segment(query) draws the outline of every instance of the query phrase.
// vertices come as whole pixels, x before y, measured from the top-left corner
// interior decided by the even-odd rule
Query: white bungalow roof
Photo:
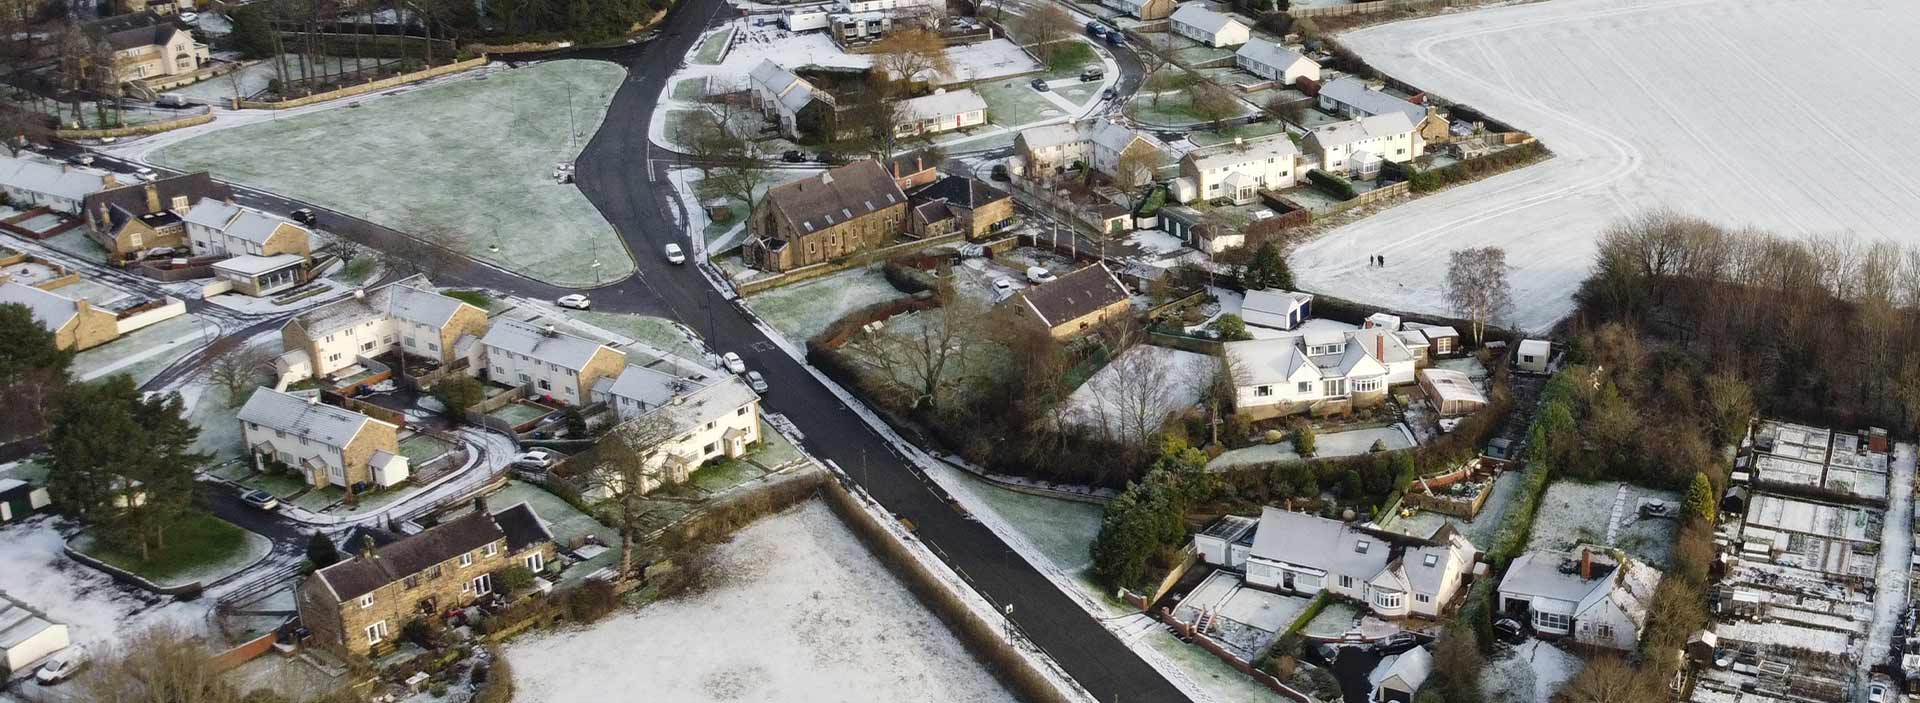
[[[900,105],[905,114],[923,120],[954,116],[988,109],[985,102],[973,89],[962,89],[924,96],[903,101]]]
[[[237,414],[239,420],[305,438],[329,447],[342,448],[353,439],[366,424],[375,420],[358,412],[309,400],[305,398],[269,388],[261,387],[252,395]]]
[[[1334,574],[1368,579],[1382,570],[1389,557],[1390,546],[1377,537],[1356,531],[1343,522],[1267,506],[1263,511],[1250,553],[1253,558],[1290,564]]]
[[[1229,15],[1207,9],[1199,4],[1189,3],[1181,5],[1169,18],[1174,22],[1181,23],[1197,28],[1210,34],[1217,34],[1231,25],[1239,24],[1245,26]]]
[[[1360,78],[1348,76],[1327,83],[1319,89],[1321,96],[1352,107],[1369,115],[1396,113],[1404,114],[1410,121],[1416,123],[1425,118],[1427,110],[1421,106],[1371,88]]]
[[[49,331],[58,331],[77,315],[78,307],[74,300],[51,292],[13,281],[0,282],[0,304],[19,304],[25,306],[36,319]]]
[[[50,162],[34,156],[0,156],[0,185],[17,189],[78,201],[109,186],[109,175],[88,169],[78,169]]]
[[[1284,71],[1303,61],[1316,66],[1318,64],[1298,53],[1269,41],[1254,40],[1246,43],[1235,53],[1237,58],[1262,65],[1273,67]]]
[[[283,226],[294,228],[309,234],[308,230],[291,221],[250,208],[212,198],[202,198],[188,210],[183,220],[189,223],[205,227],[253,243],[262,244]]]

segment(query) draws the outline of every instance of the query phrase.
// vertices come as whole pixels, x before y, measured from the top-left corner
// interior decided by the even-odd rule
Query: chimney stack
[[[473,506],[476,513],[487,514],[487,505],[485,496],[473,498]]]
[[[1376,352],[1375,359],[1384,363],[1384,335],[1380,334],[1376,334]]]
[[[148,214],[157,213],[162,211],[160,196],[156,185],[148,182],[145,186],[145,191]]]
[[[360,555],[365,558],[370,559],[375,558],[374,549],[374,541],[370,535],[363,533],[360,540]]]
[[[1589,548],[1583,547],[1581,557],[1580,572],[1582,580],[1590,580],[1593,578],[1592,571],[1592,554]]]

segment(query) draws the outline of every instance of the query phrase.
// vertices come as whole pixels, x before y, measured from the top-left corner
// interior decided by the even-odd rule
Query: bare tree
[[[389,265],[405,268],[435,279],[461,262],[470,242],[469,234],[458,227],[438,221],[418,220],[406,229],[411,231],[399,238],[386,250]]]
[[[1297,125],[1303,120],[1308,105],[1308,101],[1290,99],[1283,93],[1276,93],[1263,105],[1263,111],[1268,117],[1287,123]]]
[[[944,43],[937,34],[923,29],[911,29],[895,33],[874,44],[875,66],[883,70],[886,81],[897,82],[901,87],[909,86],[925,73],[942,74],[949,73],[952,68]],[[897,95],[902,90],[895,88],[892,92]]]
[[[1120,352],[1100,374],[1102,381],[1092,389],[1095,420],[1115,440],[1140,452],[1172,413],[1181,409],[1168,399],[1178,396],[1179,391],[1206,383],[1205,377],[1197,377],[1193,368],[1181,365],[1181,356],[1172,349],[1140,344]]]
[[[692,159],[704,178],[711,176],[714,168],[723,161],[747,152],[751,146],[730,128],[728,111],[720,106],[707,109],[695,111],[673,125],[673,135],[676,145]]]
[[[1030,8],[1020,16],[1018,24],[1028,43],[1044,62],[1050,65],[1066,42],[1075,34],[1077,24],[1061,5],[1049,1]]]
[[[915,314],[910,318],[893,318],[881,331],[859,334],[846,347],[852,359],[876,372],[883,385],[903,395],[908,406],[936,408],[975,371],[972,367],[985,335],[988,312],[981,303],[955,293],[947,279],[943,279],[936,295],[943,303],[937,308]]]
[[[1584,669],[1570,680],[1551,699],[1557,703],[1626,703],[1661,699],[1664,693],[1654,667],[1637,666],[1616,656],[1604,655],[1589,661]]]
[[[1190,111],[1196,117],[1211,124],[1216,131],[1224,127],[1223,121],[1238,114],[1241,104],[1238,98],[1229,90],[1209,81],[1201,81],[1188,90]]]
[[[1136,197],[1143,187],[1153,182],[1155,173],[1160,164],[1160,156],[1157,151],[1143,146],[1138,146],[1121,153],[1116,162],[1113,175],[1114,186],[1122,191],[1126,198],[1129,209],[1134,206]]]
[[[1511,289],[1507,279],[1508,268],[1503,249],[1496,247],[1481,247],[1451,251],[1446,284],[1446,294],[1452,309],[1472,322],[1472,334],[1475,345],[1481,344],[1486,326],[1508,311],[1512,305]]]
[[[602,495],[615,507],[621,539],[619,572],[623,578],[632,574],[634,547],[646,525],[642,521],[643,497],[664,483],[685,479],[684,468],[679,466],[682,458],[671,454],[665,446],[677,429],[665,412],[656,412],[627,421],[614,429],[588,452],[569,460],[569,464],[583,461],[589,465],[578,474],[586,491]]]
[[[1147,33],[1142,35],[1144,39],[1136,45],[1135,55],[1142,65],[1143,73],[1140,85],[1152,91],[1152,105],[1157,108],[1160,104],[1161,92],[1153,82],[1156,76],[1164,69],[1173,63],[1170,47],[1170,36],[1165,33]]]
[[[208,369],[209,379],[226,393],[228,407],[237,406],[259,386],[262,378],[270,375],[273,369],[273,355],[264,347],[249,345],[242,339],[223,338],[216,346],[226,348],[218,349]]]

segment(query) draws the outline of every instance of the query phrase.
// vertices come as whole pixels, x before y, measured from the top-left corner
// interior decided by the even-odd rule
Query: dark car
[[[806,156],[803,152],[797,150],[787,150],[782,155],[782,161],[789,163],[802,163],[808,160]]]
[[[302,208],[294,210],[290,215],[292,219],[304,225],[313,226],[317,223],[317,214],[310,208]]]
[[[1008,167],[1004,164],[995,164],[991,170],[991,180],[1005,181],[1009,180]]]
[[[1501,618],[1493,623],[1492,628],[1497,638],[1508,643],[1517,644],[1525,641],[1525,634],[1524,629],[1520,622],[1512,618]]]
[[[1117,31],[1106,34],[1105,39],[1109,45],[1117,47],[1124,47],[1128,44],[1125,35]]]
[[[1041,92],[1048,92],[1050,89],[1044,78],[1035,78],[1030,81],[1030,84],[1034,90]]]
[[[1418,647],[1421,643],[1421,639],[1416,634],[1405,632],[1400,632],[1377,641],[1372,646],[1373,652],[1383,656],[1403,653]]]
[[[1099,37],[1103,38],[1108,32],[1107,28],[1103,25],[1096,21],[1088,21],[1085,27],[1087,33],[1095,37]]]
[[[1102,99],[1107,100],[1114,100],[1117,96],[1117,91],[1113,88],[1107,88],[1103,90]]]

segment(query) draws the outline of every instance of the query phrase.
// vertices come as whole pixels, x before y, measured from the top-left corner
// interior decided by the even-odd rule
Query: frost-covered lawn
[[[1482,691],[1488,703],[1547,703],[1555,691],[1583,667],[1579,657],[1551,644],[1536,640],[1530,640],[1520,645],[1509,648],[1498,644],[1501,650],[1489,659],[1482,680]]]
[[[987,117],[991,123],[1012,127],[1052,118],[1064,117],[1066,113],[1051,101],[1040,95],[1023,78],[991,81],[978,84],[972,87],[988,105]]]
[[[516,639],[506,648],[520,699],[550,701],[603,699],[609,691],[645,691],[650,699],[686,702],[759,700],[806,701],[882,700],[1011,701],[1015,698],[966,652],[958,640],[879,564],[823,504],[814,501],[749,526],[716,550],[713,570],[718,582],[706,592],[618,613],[593,626],[546,632]]]
[[[106,344],[76,354],[72,368],[74,375],[86,381],[120,373],[131,375],[136,384],[143,384],[183,357],[214,341],[220,331],[217,324],[204,320],[196,314],[188,313],[138,330]]]
[[[126,635],[160,623],[176,624],[195,634],[204,630],[211,598],[195,602],[182,602],[119,584],[105,573],[76,563],[63,553],[63,533],[76,534],[81,525],[61,517],[39,516],[23,521],[0,526],[0,591],[45,613],[50,621],[69,625],[71,640],[99,651]]]
[[[1783,0],[1710,0],[1684,3],[1565,0],[1454,13],[1344,33],[1341,41],[1377,69],[1451,101],[1470,105],[1539,137],[1558,157],[1538,165],[1401,205],[1339,229],[1295,251],[1293,265],[1303,288],[1397,309],[1444,312],[1443,280],[1449,250],[1486,244],[1506,248],[1518,327],[1540,330],[1572,310],[1571,294],[1590,269],[1596,240],[1609,221],[1661,205],[1737,227],[1755,226],[1793,237],[1838,232],[1908,244],[1920,241],[1911,223],[1920,218],[1920,178],[1907,166],[1920,158],[1920,142],[1901,138],[1920,106],[1920,91],[1899,87],[1902,67],[1920,61],[1920,6],[1865,0],[1808,3]],[[1385,272],[1363,264],[1372,252],[1389,257]],[[1759,124],[1794,124],[1794,129],[1754,129]],[[1833,50],[1808,52],[1781,49],[1822,46]],[[1795,88],[1819,84],[1817,94]]]
[[[1221,131],[1196,131],[1188,134],[1188,140],[1197,146],[1202,147],[1231,143],[1235,138],[1250,141],[1286,132],[1285,124],[1277,120],[1270,120],[1265,122],[1237,125]]]
[[[634,268],[612,228],[574,184],[558,184],[551,176],[555,164],[572,160],[598,129],[610,97],[626,74],[618,65],[592,61],[558,61],[445,82],[368,102],[361,108],[324,110],[222,130],[160,148],[151,157],[160,164],[185,170],[208,169],[223,178],[315,201],[322,205],[408,231],[430,222],[463,231],[465,253],[560,285],[589,285],[626,276]],[[602,263],[598,276],[588,266],[596,258]]]
[[[1156,430],[1160,419],[1194,405],[1213,376],[1219,362],[1212,356],[1149,345],[1136,345],[1096,372],[1067,398],[1070,421],[1085,427],[1102,428],[1119,435],[1131,435],[1136,422],[1147,419]]]
[[[1677,507],[1682,497],[1677,493],[1662,491],[1616,482],[1582,482],[1566,478],[1550,485],[1537,510],[1528,549],[1566,550],[1584,542],[1617,547],[1660,568],[1667,568],[1677,524],[1673,519],[1640,518],[1636,509],[1641,498],[1665,501]]]
[[[711,65],[719,63],[731,40],[735,31],[732,27],[728,27],[711,33],[704,37],[694,55],[693,60],[698,63]]]
[[[1315,458],[1351,456],[1369,452],[1376,441],[1383,443],[1388,451],[1413,447],[1411,436],[1398,424],[1390,426],[1319,434],[1315,436]],[[1302,458],[1292,449],[1292,444],[1289,440],[1270,444],[1261,444],[1225,452],[1209,463],[1209,468],[1216,470],[1245,465],[1298,460]]]
[[[264,537],[207,514],[198,514],[176,521],[167,530],[165,543],[159,548],[144,554],[136,550],[110,545],[86,533],[74,540],[74,547],[83,553],[164,586],[182,585],[198,581],[205,582],[226,576],[250,565],[271,551],[271,542]]]
[[[591,325],[631,337],[636,340],[693,360],[705,359],[705,353],[695,341],[689,339],[687,333],[670,320],[658,317],[618,313],[583,311],[569,311],[567,314]]]
[[[902,293],[888,283],[877,265],[844,271],[809,281],[772,289],[746,298],[746,302],[763,318],[795,343],[802,343],[825,329],[830,323],[861,307],[902,297]]]
[[[1142,641],[1155,653],[1177,667],[1187,680],[1206,694],[1216,703],[1270,703],[1286,700],[1196,645],[1181,642],[1162,628],[1157,628],[1142,636]]]

